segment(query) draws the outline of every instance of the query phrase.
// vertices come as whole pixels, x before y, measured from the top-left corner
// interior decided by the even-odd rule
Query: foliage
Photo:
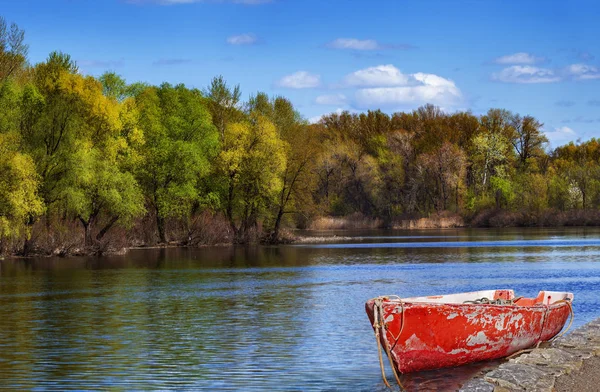
[[[15,133],[4,132],[0,134],[0,245],[4,239],[11,237],[18,237],[25,233],[29,235],[26,225],[29,221],[42,214],[44,210],[44,205],[38,194],[39,181],[32,158],[18,151],[19,139]]]
[[[141,162],[136,171],[136,176],[142,187],[150,206],[155,211],[160,242],[166,242],[165,218],[188,215],[200,200],[197,188],[199,180],[208,175],[211,167],[211,161],[218,151],[218,134],[211,122],[211,117],[200,91],[179,85],[174,87],[168,84],[164,84],[159,87],[149,87],[136,96],[136,104],[139,111],[139,126],[144,135],[145,144],[138,146]]]
[[[222,176],[225,184],[223,196],[226,216],[229,220],[237,242],[248,242],[256,229],[259,218],[275,200],[283,185],[281,175],[286,162],[285,150],[289,146],[278,137],[274,124],[261,114],[253,113],[248,122],[236,123],[229,124],[225,129],[223,145],[217,163],[217,169]]]
[[[184,245],[223,241],[248,242],[257,240],[278,241],[285,227],[306,227],[324,216],[352,216],[389,227],[399,220],[452,213],[472,220],[472,224],[571,224],[589,211],[600,209],[600,140],[572,142],[549,152],[541,121],[495,107],[479,117],[469,112],[448,113],[429,103],[410,112],[385,113],[377,109],[361,113],[342,112],[325,115],[318,124],[307,124],[288,98],[258,92],[242,103],[240,86],[229,86],[222,76],[214,77],[204,92],[184,85],[129,83],[112,71],[97,77],[81,75],[75,61],[68,54],[53,51],[44,62],[29,66],[23,30],[0,17],[0,245],[19,242],[26,254],[32,234],[46,237],[42,243],[53,244],[53,238],[68,238],[71,231],[69,250],[81,237],[89,248],[103,248],[107,232],[116,225],[144,230],[144,242],[175,240]],[[218,222],[220,235],[214,236],[202,222]]]

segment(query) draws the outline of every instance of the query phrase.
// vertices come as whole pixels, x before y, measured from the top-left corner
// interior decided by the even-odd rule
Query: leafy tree
[[[472,162],[472,171],[479,189],[486,190],[490,177],[495,176],[498,178],[503,177],[506,172],[505,165],[508,159],[509,147],[508,140],[500,133],[492,133],[486,132],[474,137],[472,144],[472,152],[470,158]]]
[[[5,239],[19,236],[23,234],[29,235],[27,223],[44,212],[44,205],[38,194],[39,180],[35,170],[35,166],[31,157],[18,151],[20,141],[16,133],[2,131],[0,135],[0,246]]]
[[[258,221],[269,207],[273,204],[282,189],[282,175],[286,162],[286,156],[285,151],[288,145],[280,139],[272,122],[260,114],[252,114],[249,121],[229,124],[225,129],[223,146],[217,162],[217,169],[224,181],[224,207],[226,216],[234,233],[236,242],[247,242],[252,240],[253,232],[257,230]]]
[[[247,112],[250,116],[258,114],[270,120],[275,126],[278,137],[286,143],[285,153],[286,157],[281,176],[282,187],[276,199],[273,203],[274,216],[269,235],[269,240],[275,242],[279,240],[279,234],[284,216],[291,213],[297,213],[303,209],[308,210],[312,200],[310,192],[313,185],[312,167],[317,153],[316,139],[312,128],[307,125],[288,99],[281,97],[270,99],[266,93],[259,93],[251,97],[247,105]]]
[[[217,131],[211,122],[211,117],[202,94],[197,90],[180,85],[174,87],[168,84],[164,84],[159,87],[150,87],[135,97],[139,112],[139,125],[143,132],[145,141],[140,152],[142,162],[137,172],[137,177],[144,190],[148,202],[155,214],[160,242],[166,242],[165,220],[169,217],[188,215],[192,207],[200,198],[197,188],[198,181],[209,173],[211,166],[211,159],[217,154],[219,145]]]
[[[232,88],[229,87],[221,75],[212,79],[210,85],[205,92],[205,95],[208,99],[208,105],[212,118],[214,124],[217,128],[221,137],[221,141],[224,139],[226,126],[232,121],[236,121],[241,119],[238,106],[240,102],[241,92],[239,85],[237,85]]]
[[[591,202],[598,199],[598,195],[600,195],[600,142],[594,138],[589,141],[577,144],[572,142],[567,145],[558,148],[553,152],[554,162],[554,166],[557,172],[564,176],[569,182],[571,186],[570,194],[576,201],[576,205],[584,209],[591,207]]]
[[[96,237],[99,241],[116,222],[126,224],[143,212],[140,202],[141,195],[133,176],[122,169],[130,148],[129,144],[131,129],[126,117],[128,105],[121,105],[112,97],[107,97],[101,83],[92,77],[85,77],[77,73],[77,66],[68,55],[56,52],[51,54],[46,62],[38,65],[34,70],[34,84],[24,86],[21,102],[22,118],[20,130],[25,147],[34,159],[41,178],[41,194],[50,212],[58,216],[71,215],[80,220],[85,232],[85,245],[94,245],[92,231],[102,218],[106,220]]]
[[[518,202],[518,208],[527,213],[528,214],[536,214],[541,212],[548,208],[548,189],[547,178],[541,174],[535,173],[523,172],[514,178],[515,198]]]
[[[116,100],[121,102],[130,95],[130,92],[127,85],[126,81],[120,76],[114,72],[104,72],[98,79],[102,85],[103,89],[103,94],[108,97]]]
[[[135,218],[144,213],[144,204],[143,195],[139,186],[132,173],[120,169],[118,159],[119,150],[102,149],[96,148],[88,143],[82,143],[79,147],[77,154],[77,167],[71,172],[72,176],[61,198],[65,204],[65,209],[74,215],[83,225],[85,233],[85,246],[91,246],[96,241],[100,241],[113,225],[118,221],[122,224],[128,225]],[[103,214],[106,218],[104,225],[98,232],[94,240],[91,233]]]
[[[491,188],[494,194],[496,204],[496,208],[512,208],[515,198],[514,184],[511,180],[504,176],[492,176],[490,180]]]

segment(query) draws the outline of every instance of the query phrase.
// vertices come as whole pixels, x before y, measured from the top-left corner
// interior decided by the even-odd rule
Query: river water
[[[367,299],[386,294],[413,296],[512,287],[517,295],[535,296],[540,289],[574,292],[575,327],[600,316],[600,230],[594,229],[542,230],[475,230],[381,231],[308,234],[352,236],[337,242],[265,247],[235,248],[132,250],[127,255],[97,258],[52,258],[5,260],[0,262],[0,388],[10,390],[182,390],[383,391],[374,336],[363,308]],[[411,390],[453,390],[474,374],[491,365],[483,364],[404,376],[404,384]]]

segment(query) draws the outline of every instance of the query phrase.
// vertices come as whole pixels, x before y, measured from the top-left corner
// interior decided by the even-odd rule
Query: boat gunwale
[[[565,302],[556,302],[549,304],[538,303],[534,305],[520,305],[516,303],[499,304],[487,303],[481,303],[477,304],[469,303],[462,304],[454,303],[436,303],[403,301],[401,302],[397,300],[385,300],[382,305],[403,306],[405,307],[409,305],[413,306],[428,307],[445,307],[468,308],[475,308],[482,307],[520,309],[538,309],[542,310],[551,309],[567,306]]]
[[[515,299],[513,290],[507,289],[498,289],[496,290],[490,290],[461,293],[455,293],[436,296],[426,296],[402,298],[396,295],[382,296],[369,300],[368,302],[379,300],[389,303],[396,303],[400,305],[414,304],[412,305],[423,304],[429,306],[436,305],[449,306],[453,305],[464,306],[469,305],[482,306],[490,306],[532,308],[538,307],[541,308],[549,308],[555,305],[563,305],[567,301],[572,303],[574,296],[572,292],[560,292],[541,290],[536,297],[516,297],[517,302],[510,302],[501,304],[489,302],[485,303],[476,303],[466,302],[442,302],[439,300],[446,296],[449,301],[454,297],[461,295],[488,292],[507,292],[511,296],[507,300],[514,301]],[[544,303],[546,294],[550,294],[555,297],[560,297],[549,303]],[[535,301],[540,300],[540,302],[536,302],[529,304],[517,304],[521,300]]]

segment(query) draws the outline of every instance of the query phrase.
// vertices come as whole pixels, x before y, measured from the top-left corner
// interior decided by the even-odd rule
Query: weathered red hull
[[[443,302],[445,298],[465,298],[465,295],[484,293],[478,292],[446,296],[399,299],[379,298],[378,306],[380,309],[378,325],[382,326],[380,337],[383,348],[389,350],[394,365],[399,372],[404,373],[456,366],[473,362],[501,358],[550,339],[559,333],[570,315],[570,304],[572,293],[543,292],[535,299],[522,298],[509,305],[480,304],[450,303]],[[494,297],[489,299],[513,299],[512,290],[489,291]],[[374,319],[374,311],[377,299],[367,301],[366,310],[373,325]]]

